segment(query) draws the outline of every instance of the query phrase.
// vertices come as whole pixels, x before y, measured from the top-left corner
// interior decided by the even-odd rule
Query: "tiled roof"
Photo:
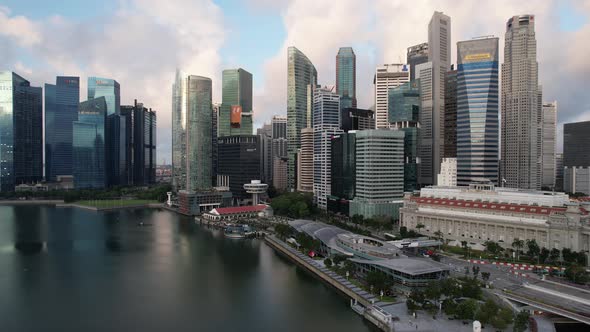
[[[543,215],[548,215],[554,212],[562,212],[566,211],[566,207],[551,207],[527,205],[485,202],[458,200],[427,197],[412,197],[411,200],[423,205],[427,205],[446,206],[452,208],[477,209],[486,210],[495,210],[516,213],[521,213]]]
[[[219,215],[232,214],[247,213],[264,211],[263,210],[268,207],[265,205],[258,205],[254,206],[244,206],[234,207],[218,208],[214,209]]]

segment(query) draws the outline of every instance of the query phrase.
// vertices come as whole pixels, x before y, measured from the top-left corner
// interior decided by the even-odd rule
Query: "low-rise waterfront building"
[[[228,200],[227,198],[228,194],[230,198],[229,200],[231,203],[231,193],[227,192],[214,190],[194,192],[183,190],[178,191],[178,211],[183,214],[188,215],[198,215],[210,211],[211,209],[218,208],[222,206],[225,206]]]
[[[487,241],[494,241],[506,248],[510,248],[514,239],[527,240],[536,240],[540,247],[561,249],[568,248],[574,251],[588,251],[590,247],[590,216],[587,209],[582,205],[570,202],[567,194],[542,191],[521,190],[508,188],[497,188],[492,184],[475,183],[467,187],[427,187],[422,189],[419,196],[406,196],[403,206],[400,210],[400,224],[410,230],[415,230],[427,235],[432,235],[437,232],[442,232],[445,240],[466,241],[471,245],[481,245]],[[422,225],[419,230],[417,225]]]
[[[273,215],[272,207],[262,204],[257,205],[249,206],[230,207],[220,208],[215,208],[210,211],[203,214],[203,218],[208,220],[215,221],[229,221],[237,219],[246,218],[269,217]]]

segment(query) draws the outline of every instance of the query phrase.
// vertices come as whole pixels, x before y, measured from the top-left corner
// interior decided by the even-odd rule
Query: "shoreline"
[[[153,203],[141,204],[127,205],[108,207],[98,207],[85,205],[81,204],[71,203],[66,203],[62,200],[0,200],[0,206],[23,205],[35,205],[39,206],[48,205],[53,205],[57,208],[78,208],[97,212],[102,211],[106,211],[126,209],[145,208],[163,208],[175,212],[179,212],[175,210],[167,207],[165,203]]]

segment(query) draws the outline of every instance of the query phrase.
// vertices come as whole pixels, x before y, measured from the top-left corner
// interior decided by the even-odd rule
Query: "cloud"
[[[132,104],[135,98],[157,111],[158,119],[158,162],[165,158],[170,163],[171,137],[171,88],[176,67],[183,68],[187,73],[212,77],[214,84],[214,99],[220,94],[221,59],[218,52],[226,38],[221,9],[210,0],[194,1],[186,0],[178,1],[134,0],[120,2],[119,7],[112,16],[91,18],[83,21],[77,21],[58,16],[54,16],[36,21],[20,16],[10,16],[8,9],[0,9],[0,46],[7,45],[12,55],[0,58],[0,67],[20,72],[35,85],[40,86],[44,83],[53,83],[57,75],[79,75],[84,85],[87,81],[86,77],[93,76],[114,78],[121,84],[122,104]],[[24,54],[34,60],[26,66],[16,57]],[[81,98],[86,98],[86,86],[81,86]]]

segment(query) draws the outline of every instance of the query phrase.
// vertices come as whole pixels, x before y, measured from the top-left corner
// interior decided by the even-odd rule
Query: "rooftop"
[[[379,266],[411,275],[418,275],[430,273],[446,271],[449,270],[448,266],[428,259],[412,258],[397,258],[382,260],[374,260],[356,259],[354,258],[349,260],[357,263],[368,264]]]
[[[210,211],[210,213],[220,215],[236,214],[241,213],[246,213],[259,212],[265,210],[268,206],[260,204],[262,205],[250,206],[229,207],[223,208],[216,208]]]

